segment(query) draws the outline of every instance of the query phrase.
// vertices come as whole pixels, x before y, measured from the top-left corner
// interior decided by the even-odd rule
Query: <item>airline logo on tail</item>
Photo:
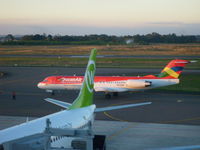
[[[179,76],[179,74],[175,71],[180,71],[184,69],[181,67],[177,67],[171,68],[165,67],[163,71],[167,73],[169,75],[175,78],[178,78]]]
[[[93,104],[93,95],[94,81],[94,77],[96,69],[96,64],[95,66],[96,60],[96,49],[93,49],[91,52],[87,67],[84,77],[84,80],[79,94],[77,98],[69,108],[69,109],[73,109],[85,107],[89,106]]]
[[[86,72],[86,76],[85,81],[86,79],[86,85],[89,92],[92,93],[93,91],[94,84],[94,80],[95,68],[96,68],[95,63],[93,60],[90,60],[88,63],[88,70]]]
[[[190,63],[190,61],[184,60],[177,60],[179,59],[175,60],[170,61],[170,62],[162,71],[158,76],[159,77],[167,77],[178,78],[186,64]]]

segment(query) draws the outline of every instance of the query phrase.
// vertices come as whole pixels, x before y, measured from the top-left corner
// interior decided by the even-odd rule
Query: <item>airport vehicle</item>
[[[111,97],[110,93],[113,93],[114,97],[118,95],[118,92],[135,91],[147,90],[149,89],[178,84],[179,82],[179,77],[185,65],[193,61],[184,60],[176,59],[169,62],[166,67],[162,70],[160,74],[156,75],[136,76],[137,77],[127,76],[96,76],[94,80],[94,88],[96,92],[105,92],[106,94],[106,98],[110,98]],[[50,76],[46,78],[43,81],[38,83],[38,88],[43,89],[44,89],[51,92],[55,90],[73,90],[80,89],[81,86],[83,81],[83,76]]]
[[[144,105],[151,104],[151,102],[147,102],[141,103],[116,106],[100,108],[96,108],[96,106],[93,102],[93,97],[94,89],[93,91],[94,83],[94,76],[96,68],[96,63],[95,65],[96,57],[96,49],[93,49],[90,56],[85,74],[84,76],[84,80],[80,91],[78,96],[72,104],[64,102],[49,98],[45,99],[47,101],[62,107],[63,108],[65,108],[65,110],[60,111],[56,113],[51,114],[32,121],[27,122],[13,127],[2,130],[0,130],[0,147],[6,143],[20,138],[44,132],[44,131],[46,127],[46,121],[48,118],[51,122],[51,127],[56,128],[74,128],[74,129],[86,127],[88,123],[93,121],[94,117],[94,113],[99,112],[124,108],[140,106]],[[51,144],[54,147],[68,147],[70,142],[68,137],[52,137]]]

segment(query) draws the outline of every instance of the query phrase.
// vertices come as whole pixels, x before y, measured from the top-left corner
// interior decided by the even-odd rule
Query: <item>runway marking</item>
[[[111,140],[115,137],[116,137],[125,132],[131,128],[135,126],[136,126],[137,123],[133,123],[131,122],[129,121],[118,118],[111,115],[106,112],[103,112],[106,117],[107,115],[107,117],[117,121],[126,122],[132,123],[130,126],[129,124],[129,126],[117,131],[117,132],[112,133],[114,134],[109,135],[107,139],[110,140]],[[126,102],[124,102],[110,105],[110,106],[119,105],[130,103],[130,101]],[[141,102],[141,100],[137,100],[135,101],[134,99],[134,102]],[[132,100],[131,102],[133,102]]]
[[[165,121],[153,122],[151,123],[173,123],[184,122],[196,120],[200,120],[200,116],[198,117],[190,118],[178,120],[169,121]],[[108,114],[110,113],[104,112],[103,111],[104,115],[105,115],[109,118],[113,120],[125,122],[131,122],[131,121],[120,119],[122,118],[114,117],[115,116]]]
[[[190,118],[179,120],[170,121],[166,121],[152,122],[153,123],[173,123],[184,122],[196,120],[200,120],[200,117],[196,117],[194,118]],[[109,114],[110,113],[104,112],[104,116],[105,115],[109,118],[113,120],[125,122],[130,122],[132,121],[125,120],[115,117],[114,116]]]
[[[117,131],[117,132],[114,133],[108,136],[108,140],[112,140],[115,136],[116,137],[130,129],[130,128],[135,127],[137,126],[135,125],[139,125],[139,123],[137,124],[138,123],[133,123],[133,122],[125,120],[115,117],[111,115],[106,112],[104,112],[105,115],[110,118],[117,121],[126,122],[132,123],[134,124],[129,125],[129,126]],[[184,122],[194,120],[200,120],[200,117],[195,117],[197,118],[190,118],[181,120],[169,121],[155,122],[153,123],[173,123],[178,122],[176,123],[180,122]]]
[[[199,117],[189,118],[179,120],[167,121],[151,122],[154,123],[164,123],[162,124],[167,123],[174,123],[185,122],[189,121],[200,120],[200,115]],[[112,115],[107,112],[103,112],[104,114],[104,115],[113,120],[124,122],[132,122],[127,120],[126,120],[116,117]],[[132,102],[141,102],[144,100],[136,100],[138,101],[133,100],[133,101],[124,102],[110,105],[110,106],[119,105],[126,104]],[[181,99],[180,101],[176,101],[179,102],[183,102]]]
[[[103,112],[104,114],[105,115],[109,118],[113,120],[124,122],[131,122],[126,120],[125,120],[115,117],[111,115],[106,112]]]
[[[111,141],[114,137],[118,136],[123,133],[132,128],[135,126],[136,126],[137,123],[133,123],[135,124],[130,124],[130,125],[122,129],[117,131],[118,132],[115,132],[107,137],[108,138],[106,139]]]
[[[178,104],[179,103],[183,102],[183,100],[177,100]]]
[[[106,112],[103,112],[106,117],[107,115],[107,117],[117,121],[127,122],[131,122],[130,121],[121,119],[113,116],[114,115],[111,115],[105,111]],[[142,102],[146,102],[143,100],[132,100],[124,102],[123,102],[110,105],[111,106],[121,105],[126,104],[130,104],[132,101],[132,103],[135,102],[133,103]]]

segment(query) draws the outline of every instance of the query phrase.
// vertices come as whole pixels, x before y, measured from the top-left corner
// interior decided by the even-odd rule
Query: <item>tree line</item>
[[[26,35],[20,37],[16,37],[11,34],[9,34],[6,36],[0,38],[1,42],[0,43],[2,45],[105,45],[109,44],[111,45],[132,44],[141,44],[162,43],[195,43],[200,42],[199,38],[198,37],[200,36],[188,35],[183,35],[179,36],[175,34],[161,35],[155,32],[152,32],[154,33],[143,35],[138,35],[140,34],[135,35],[121,36],[109,35],[103,34],[99,35],[95,34],[91,35],[76,36],[72,35],[62,35],[64,36],[58,35],[48,35],[44,34]]]

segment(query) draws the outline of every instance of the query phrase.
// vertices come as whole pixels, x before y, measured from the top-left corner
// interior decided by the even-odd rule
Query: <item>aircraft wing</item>
[[[96,87],[94,88],[96,92],[103,92],[101,91],[106,92],[124,92],[128,90],[124,88],[119,88],[105,87]]]
[[[95,111],[96,112],[101,112],[114,110],[126,108],[135,107],[146,105],[153,103],[151,102],[143,102],[145,103],[130,104],[125,105],[113,106],[100,108],[96,108]],[[49,102],[57,105],[66,109],[68,109],[71,104],[69,103],[64,102],[57,100],[49,98],[44,99]]]
[[[47,99],[43,99],[49,102],[64,108],[67,109],[72,105],[70,103],[64,102],[50,98],[45,98]]]
[[[153,102],[146,102],[142,103],[132,104],[123,105],[115,106],[100,108],[96,108],[95,111],[96,112],[101,112],[113,110],[127,108],[131,107],[135,107],[145,105],[151,104]]]

